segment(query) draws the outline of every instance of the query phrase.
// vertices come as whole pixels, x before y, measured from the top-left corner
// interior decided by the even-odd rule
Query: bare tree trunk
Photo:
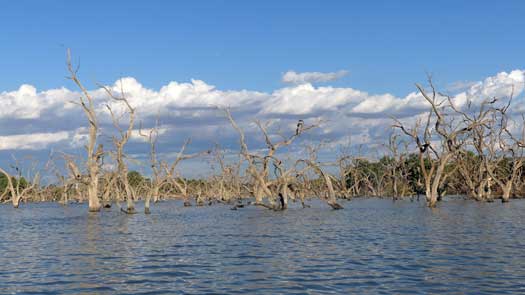
[[[149,214],[151,213],[150,208],[150,198],[147,198],[145,201],[145,205],[144,212],[145,214]]]
[[[263,190],[260,185],[261,184],[257,184],[255,190],[255,203],[257,204],[261,204],[263,203],[263,199],[264,195]]]
[[[334,210],[343,209],[343,208],[344,207],[337,203],[337,200],[330,175],[324,172],[317,164],[312,161],[308,160],[305,160],[305,163],[311,167],[318,175],[322,177],[324,181],[328,191],[327,194],[327,202]]]
[[[90,181],[88,185],[88,202],[89,212],[99,212],[101,207],[100,202],[98,196],[98,166],[96,162],[95,165],[89,164],[89,166],[92,166],[90,170]],[[96,168],[92,167],[95,166]]]
[[[61,199],[62,204],[66,205],[68,202],[68,194],[67,192],[68,188],[67,181],[63,186],[62,197],[62,201]]]
[[[160,198],[159,197],[160,193],[159,192],[159,187],[158,185],[154,187],[153,192],[153,199],[154,203],[158,202]]]
[[[154,191],[152,198],[153,198],[153,202],[155,203],[159,202],[160,198],[159,193],[159,189],[157,188],[155,188]]]
[[[436,206],[438,200],[439,200],[440,196],[439,192],[439,188],[442,183],[443,174],[445,168],[448,163],[448,159],[450,158],[451,154],[447,154],[442,156],[440,163],[438,167],[435,172],[434,176],[432,180],[431,193],[428,199],[428,206],[432,208]]]
[[[149,214],[151,213],[150,208],[150,203],[153,198],[153,202],[158,202],[159,186],[155,180],[154,181],[151,185],[153,186],[153,187],[149,189],[146,195],[145,203],[144,207],[145,205],[144,211],[145,209],[145,214]]]
[[[279,194],[281,209],[282,210],[286,210],[288,207],[288,188],[287,184],[283,184],[282,186],[281,184],[281,190]]]
[[[20,200],[21,202],[21,197],[19,196],[13,196],[12,199],[12,204],[14,208],[19,208]]]
[[[80,190],[80,186],[79,183],[75,183],[75,192],[78,204],[79,203],[83,203],[84,199],[83,201],[83,193],[81,189]]]
[[[96,212],[100,211],[101,205],[98,197],[99,167],[98,161],[102,156],[103,152],[101,144],[95,152],[95,148],[97,139],[98,126],[93,99],[90,94],[82,84],[78,78],[77,73],[78,69],[74,69],[71,60],[70,50],[67,51],[67,63],[70,77],[80,89],[83,95],[80,98],[80,103],[89,123],[89,136],[88,143],[86,147],[87,151],[87,167],[89,172],[88,191],[88,204],[90,212]]]
[[[127,174],[126,172],[126,177],[122,177],[123,179],[123,185],[125,190],[126,196],[126,203],[127,207],[125,212],[129,214],[133,214],[136,213],[135,207],[134,204],[134,195],[127,179]]]
[[[503,193],[502,195],[502,199],[501,199],[503,203],[509,202],[510,198],[511,191],[512,187],[512,182],[507,182],[505,186],[503,187],[502,188]]]
[[[424,178],[425,186],[425,198],[427,202],[430,202],[432,194],[431,178],[426,178],[425,180]]]

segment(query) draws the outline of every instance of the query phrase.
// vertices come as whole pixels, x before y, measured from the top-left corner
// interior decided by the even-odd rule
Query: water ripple
[[[343,294],[525,294],[525,239],[523,235],[525,201],[514,201],[509,204],[487,204],[456,200],[445,201],[435,210],[427,209],[423,203],[372,199],[360,199],[344,204],[345,210],[331,211],[324,204],[314,202],[312,208],[302,209],[294,207],[283,213],[252,207],[231,211],[227,206],[184,208],[177,202],[162,202],[155,206],[151,215],[125,215],[113,210],[105,210],[99,214],[88,214],[84,204],[65,207],[55,204],[26,204],[18,211],[3,204],[0,208],[0,294]]]

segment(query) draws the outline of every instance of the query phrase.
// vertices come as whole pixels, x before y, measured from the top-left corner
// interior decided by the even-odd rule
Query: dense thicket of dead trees
[[[257,153],[249,151],[244,131],[238,125],[228,109],[224,109],[225,115],[230,122],[233,128],[238,132],[241,150],[240,153],[244,159],[247,166],[246,170],[248,178],[245,182],[245,186],[251,195],[255,200],[254,204],[276,210],[284,210],[288,208],[288,203],[290,198],[295,201],[297,195],[301,196],[301,200],[304,204],[304,197],[307,193],[300,182],[309,172],[313,172],[319,176],[324,182],[326,195],[320,197],[327,200],[327,204],[336,209],[340,209],[343,207],[337,203],[336,197],[331,178],[322,168],[320,164],[316,162],[315,157],[308,159],[298,159],[293,163],[288,163],[288,168],[276,152],[280,149],[288,147],[300,136],[304,133],[319,126],[319,122],[307,126],[302,120],[299,120],[295,129],[288,135],[280,134],[273,137],[267,130],[269,124],[256,121],[255,122],[260,131],[266,145],[266,149],[262,152]]]
[[[429,207],[434,207],[447,195],[462,195],[473,200],[491,202],[498,198],[505,202],[525,195],[525,117],[511,112],[512,94],[507,97],[479,97],[461,104],[452,97],[437,91],[430,78],[427,86],[416,85],[422,100],[428,107],[428,111],[417,118],[393,118],[392,137],[385,140],[384,156],[376,158],[347,149],[330,162],[319,161],[319,153],[322,145],[307,144],[302,138],[317,129],[323,122],[298,120],[295,126],[276,128],[271,122],[253,121],[256,132],[250,132],[250,139],[227,107],[218,111],[238,137],[238,151],[226,150],[216,145],[214,149],[195,153],[186,153],[191,140],[187,139],[177,151],[175,158],[170,161],[157,152],[161,126],[158,118],[152,128],[135,127],[138,110],[127,100],[125,89],[116,90],[102,86],[107,98],[106,103],[99,103],[82,84],[68,52],[67,65],[70,79],[79,87],[81,96],[76,104],[82,109],[86,119],[87,137],[84,156],[55,153],[45,172],[54,174],[56,181],[46,185],[41,185],[40,176],[32,164],[30,173],[22,173],[22,165],[17,162],[7,169],[0,168],[0,202],[9,202],[17,209],[21,202],[38,201],[55,201],[63,203],[88,201],[88,209],[95,212],[115,204],[120,208],[120,201],[126,201],[125,213],[136,213],[135,202],[143,199],[145,213],[149,215],[151,204],[167,199],[181,199],[184,206],[226,203],[236,210],[251,205],[281,211],[289,208],[290,203],[297,202],[303,207],[307,207],[308,200],[314,198],[322,200],[333,209],[342,209],[340,200],[370,196],[397,199],[424,197]],[[147,160],[142,164],[144,175],[128,168],[130,160],[126,154],[126,145],[133,136],[143,139],[144,149],[148,154]],[[212,172],[206,179],[186,179],[180,162],[196,158],[209,162]],[[100,104],[106,105],[105,116],[111,120],[113,127],[110,137],[114,145],[106,149],[100,142]]]
[[[435,207],[438,200],[447,193],[457,193],[464,194],[479,201],[493,201],[495,196],[501,196],[502,201],[507,202],[512,192],[517,194],[519,187],[519,180],[522,176],[523,148],[522,141],[515,136],[508,126],[509,118],[508,112],[512,99],[512,93],[507,98],[477,98],[479,102],[467,101],[464,106],[458,106],[452,97],[436,91],[431,79],[429,79],[429,91],[417,83],[417,88],[430,107],[426,117],[420,119],[412,126],[408,127],[396,118],[394,127],[398,129],[416,145],[420,176],[417,182],[424,183],[424,191],[429,207]],[[517,124],[522,130],[517,132],[523,137],[523,122]],[[459,179],[461,183],[453,183]],[[495,183],[500,188],[494,187]]]

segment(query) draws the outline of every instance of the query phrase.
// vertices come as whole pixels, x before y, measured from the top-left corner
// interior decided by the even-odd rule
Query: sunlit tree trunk
[[[80,104],[88,120],[89,126],[89,131],[88,144],[86,145],[87,155],[87,164],[89,179],[87,184],[88,200],[88,207],[90,212],[96,212],[100,211],[101,205],[98,197],[99,169],[99,160],[102,156],[103,152],[101,144],[95,151],[98,129],[98,125],[96,116],[94,103],[90,93],[87,91],[78,78],[77,74],[78,68],[74,70],[71,60],[70,50],[68,53],[67,63],[70,77],[81,90],[83,96],[80,97]]]

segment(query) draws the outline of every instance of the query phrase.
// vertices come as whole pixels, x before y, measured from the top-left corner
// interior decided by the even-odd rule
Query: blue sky
[[[391,116],[412,121],[428,109],[415,90],[414,83],[426,81],[426,73],[431,73],[440,90],[453,92],[459,103],[491,96],[506,96],[513,86],[519,96],[524,92],[525,74],[523,65],[525,14],[525,1],[194,1],[18,1],[0,1],[0,102],[0,166],[12,163],[11,155],[34,157],[45,163],[51,150],[82,155],[85,121],[81,110],[67,102],[78,99],[78,90],[66,77],[66,48],[72,48],[75,61],[80,61],[80,76],[95,98],[101,122],[101,141],[111,146],[109,139],[114,131],[104,106],[108,101],[95,82],[119,89],[123,85],[129,100],[138,110],[138,115],[145,128],[151,127],[157,115],[161,117],[162,129],[158,153],[167,161],[187,137],[194,139],[188,151],[204,151],[217,144],[236,150],[237,136],[216,106],[229,106],[250,139],[250,147],[256,150],[264,146],[259,130],[253,128],[254,118],[272,122],[271,132],[293,130],[298,119],[312,122],[319,119],[328,122],[302,140],[306,142],[327,141],[332,148],[324,153],[326,159],[333,157],[337,146],[366,144],[369,152],[377,153],[391,132]],[[147,145],[136,138],[130,142],[126,152],[139,163],[146,160]],[[525,111],[523,100],[516,99],[516,113]],[[191,168],[194,175],[201,173],[200,168]]]
[[[432,72],[440,81],[478,80],[499,71],[507,71],[520,66],[525,50],[523,35],[525,5],[522,1],[239,1],[2,1],[0,5],[0,40],[2,56],[0,60],[0,90],[14,89],[25,82],[42,89],[65,85],[64,49],[69,46],[80,60],[84,77],[109,82],[122,75],[135,77],[150,87],[158,87],[171,80],[186,81],[195,77],[223,89],[252,89],[269,91],[282,86],[279,77],[284,71],[325,71],[348,70],[350,75],[335,85],[347,85],[373,92],[389,92],[401,96],[413,90],[413,83],[424,79],[425,72]]]

